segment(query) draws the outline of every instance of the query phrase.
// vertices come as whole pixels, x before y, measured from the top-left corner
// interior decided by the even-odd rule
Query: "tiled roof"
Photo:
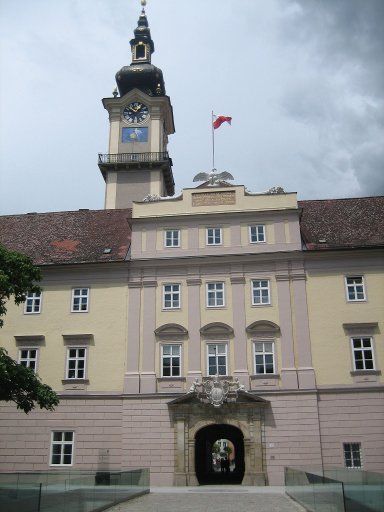
[[[308,250],[326,250],[342,248],[350,248],[380,246],[384,246],[384,196],[371,197],[340,199],[299,201],[298,205],[302,208],[301,223],[301,229],[303,240]]]
[[[0,216],[0,241],[6,248],[27,254],[33,259],[34,263],[40,265],[121,261],[125,260],[130,245],[131,231],[130,225],[131,209],[120,209],[118,210],[85,210],[62,212]]]

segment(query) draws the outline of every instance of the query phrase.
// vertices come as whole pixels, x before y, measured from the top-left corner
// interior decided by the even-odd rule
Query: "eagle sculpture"
[[[202,181],[207,182],[208,180],[210,185],[218,185],[220,182],[228,180],[234,180],[234,178],[230,173],[225,171],[223,172],[217,172],[217,170],[216,169],[212,169],[211,173],[205,172],[201,172],[195,175],[194,179],[193,177],[193,182]]]

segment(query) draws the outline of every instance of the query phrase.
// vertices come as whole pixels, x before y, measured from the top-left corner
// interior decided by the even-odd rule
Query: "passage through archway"
[[[213,424],[201,429],[196,433],[195,442],[195,467],[197,479],[200,485],[209,484],[241,484],[244,476],[245,465],[244,462],[244,440],[243,435],[240,429],[231,425],[225,424]]]

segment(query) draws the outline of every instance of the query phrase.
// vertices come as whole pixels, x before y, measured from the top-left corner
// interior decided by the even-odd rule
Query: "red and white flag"
[[[213,124],[213,128],[216,129],[220,127],[222,123],[227,122],[231,125],[232,117],[220,115],[218,116],[214,115],[213,117],[214,119]]]

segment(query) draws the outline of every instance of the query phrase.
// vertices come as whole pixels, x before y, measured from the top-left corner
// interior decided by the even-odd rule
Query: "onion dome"
[[[137,88],[150,96],[161,96],[165,95],[165,89],[162,71],[151,63],[151,56],[154,51],[154,43],[151,36],[147,18],[144,9],[143,9],[139,18],[137,27],[134,31],[134,37],[130,42],[132,54],[132,63],[128,66],[124,66],[116,75],[116,80],[120,95],[121,97],[134,88]]]

